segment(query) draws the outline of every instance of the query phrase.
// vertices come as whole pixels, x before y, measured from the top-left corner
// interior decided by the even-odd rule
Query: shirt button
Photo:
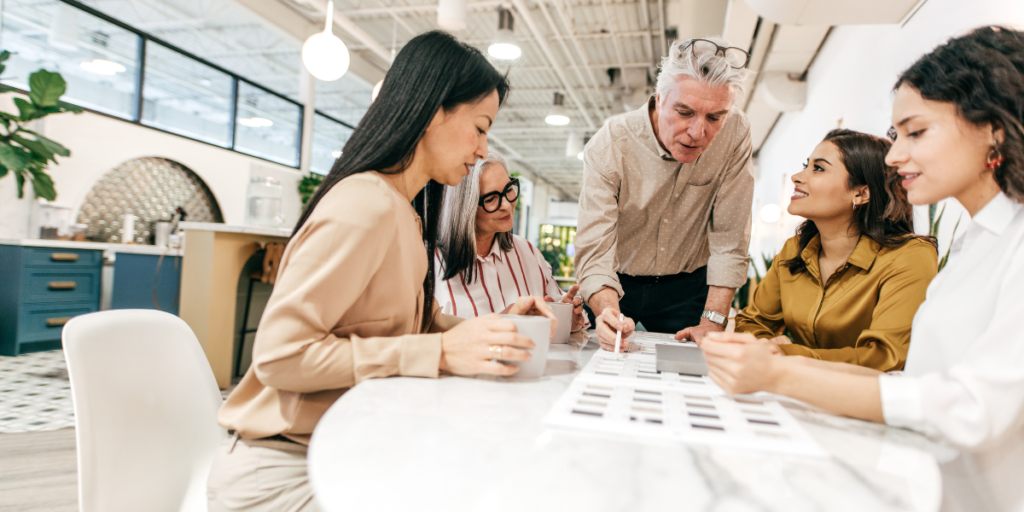
[[[662,251],[663,251],[666,249],[664,248],[659,249]]]

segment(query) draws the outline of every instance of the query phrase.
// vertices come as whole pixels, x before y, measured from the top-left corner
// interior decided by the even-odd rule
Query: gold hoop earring
[[[985,167],[988,169],[995,169],[999,167],[1004,162],[1004,158],[996,147],[992,145],[992,148],[986,159]],[[993,158],[993,154],[995,155]]]

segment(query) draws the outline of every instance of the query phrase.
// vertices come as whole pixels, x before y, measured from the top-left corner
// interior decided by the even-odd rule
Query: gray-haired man
[[[723,330],[735,290],[746,280],[753,186],[749,121],[733,104],[741,95],[748,54],[716,38],[673,42],[659,75],[656,95],[641,109],[612,118],[590,141],[584,153],[584,183],[580,198],[579,229],[575,240],[577,279],[584,298],[597,317],[596,327],[602,346],[611,349],[618,328],[628,337],[638,321],[651,331],[677,332],[676,337],[700,341],[707,332]],[[628,318],[619,323],[620,312]]]

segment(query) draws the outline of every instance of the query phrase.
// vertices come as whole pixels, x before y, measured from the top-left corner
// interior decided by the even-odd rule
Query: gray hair
[[[505,158],[496,151],[490,150],[486,159],[478,159],[469,175],[454,187],[446,187],[438,233],[437,246],[444,260],[444,280],[450,279],[464,271],[467,282],[474,282],[475,276],[473,264],[477,253],[476,240],[476,216],[480,193],[480,179],[484,171],[492,164],[499,164],[511,178],[509,166]],[[513,249],[511,232],[496,234],[501,250],[507,252]]]
[[[732,89],[734,100],[739,97],[744,89],[744,82],[750,72],[743,68],[737,69],[730,66],[723,56],[711,51],[704,51],[696,53],[693,45],[686,46],[694,40],[674,40],[669,49],[668,55],[662,59],[660,72],[657,79],[656,91],[658,95],[663,97],[671,87],[675,87],[677,76],[689,76],[710,87],[715,88],[726,85]],[[730,46],[728,42],[722,38],[717,36],[704,38],[723,47]]]

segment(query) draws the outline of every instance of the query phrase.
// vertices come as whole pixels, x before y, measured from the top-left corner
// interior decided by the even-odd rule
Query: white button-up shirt
[[[513,235],[513,249],[507,253],[502,251],[496,238],[487,257],[476,256],[475,280],[469,283],[463,272],[448,280],[443,280],[445,265],[438,250],[435,254],[435,297],[444,313],[465,318],[471,318],[492,313],[499,313],[512,304],[521,296],[550,297],[557,301],[562,299],[564,295],[552,276],[551,267],[534,246],[524,238]]]
[[[915,429],[963,449],[973,486],[993,500],[991,506],[999,510],[1021,510],[1024,506],[1024,488],[1020,479],[1024,471],[1024,313],[1021,303],[1024,290],[1024,207],[1000,193],[975,215],[963,236],[954,243],[948,264],[929,285],[926,298],[915,315],[904,377],[879,376],[884,417],[887,424]]]

